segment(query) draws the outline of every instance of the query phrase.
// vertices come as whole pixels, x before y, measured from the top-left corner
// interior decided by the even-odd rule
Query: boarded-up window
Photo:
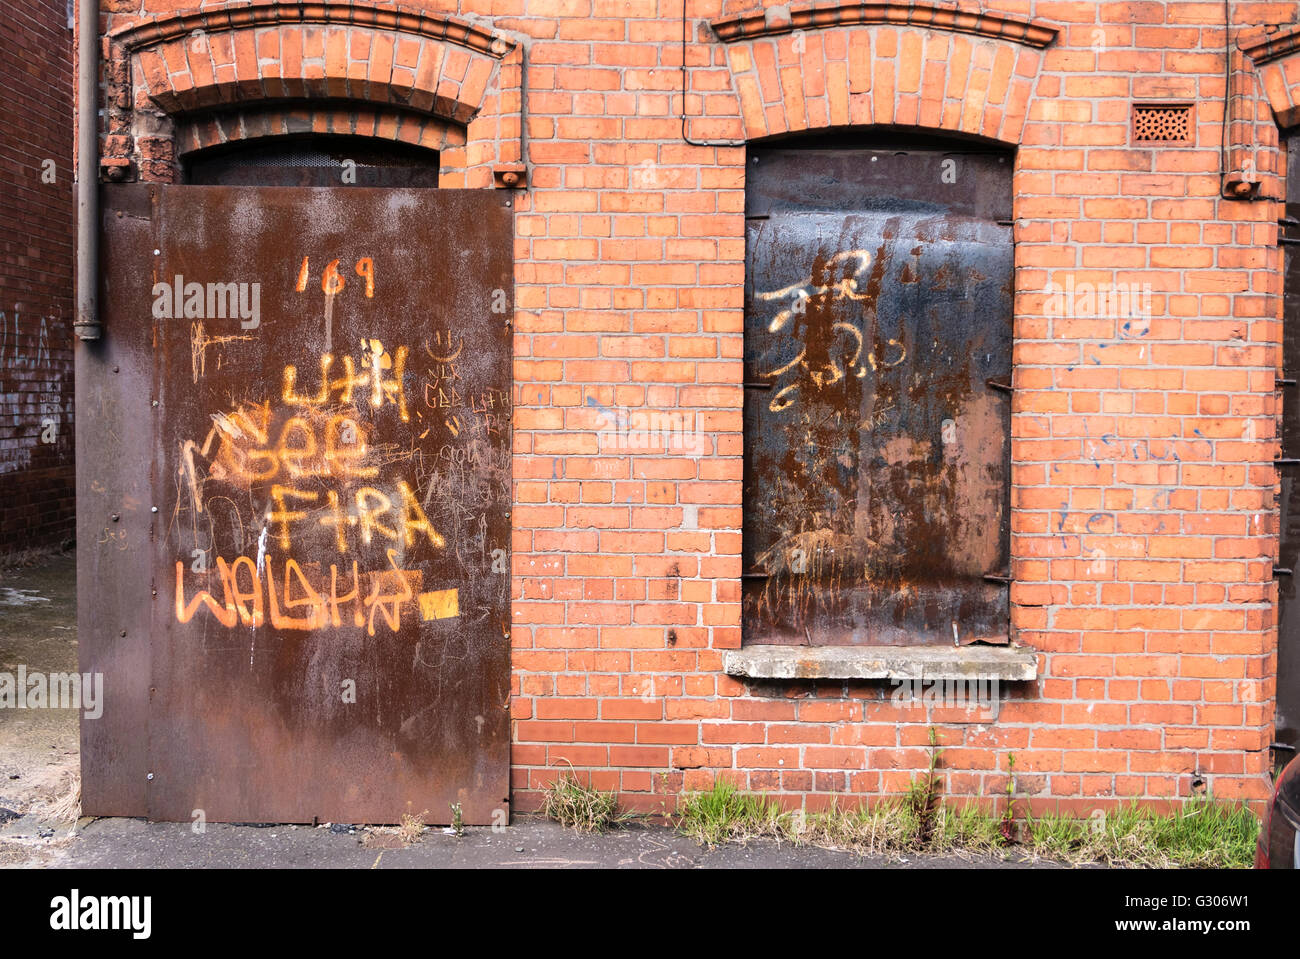
[[[926,644],[1008,640],[1010,394],[1012,329],[1011,157],[997,151],[864,147],[752,149],[748,160],[745,380],[744,642],[751,644]]]

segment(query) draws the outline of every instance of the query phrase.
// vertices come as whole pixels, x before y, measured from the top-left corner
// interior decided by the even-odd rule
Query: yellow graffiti
[[[863,340],[861,331],[850,323],[836,322],[831,329],[850,333],[855,343],[853,355],[845,362],[857,378],[865,377],[868,365],[873,372],[898,366],[905,362],[908,354],[905,347],[899,340],[891,338],[886,341],[886,347],[893,347],[899,355],[887,359],[877,355],[875,351],[867,352],[865,365],[855,365],[862,356]],[[793,360],[760,375],[766,378],[777,380],[800,367],[807,375],[807,379],[818,389],[833,385],[845,376],[845,370],[835,358],[828,363],[815,369],[806,362],[806,349],[802,349]],[[775,392],[769,404],[769,411],[779,412],[793,405],[801,384],[797,382],[784,385]]]
[[[334,355],[328,352],[320,357],[321,378],[319,388],[313,396],[298,393],[298,371],[295,365],[287,365],[283,372],[282,400],[288,405],[315,407],[324,406],[333,400],[343,404],[351,404],[355,388],[369,388],[369,404],[376,409],[383,407],[386,401],[397,406],[400,417],[404,423],[409,419],[402,382],[408,350],[405,346],[398,348],[395,354],[388,354],[379,340],[372,339],[364,341],[360,374],[352,357],[343,357],[344,375],[331,379],[329,374],[334,362]]]
[[[276,443],[271,443],[271,412],[269,403],[211,415],[213,427],[201,445],[189,440],[181,444],[182,471],[196,512],[202,513],[204,508],[196,456],[210,461],[209,477],[247,488],[285,476],[295,480],[320,477],[344,479],[372,479],[378,475],[378,467],[366,464],[368,449],[366,438],[355,415],[344,413],[327,414],[313,410],[302,416],[292,416],[281,425]]]
[[[793,405],[804,382],[820,389],[834,385],[850,374],[859,379],[865,377],[869,368],[872,372],[898,366],[906,360],[907,350],[898,339],[888,339],[882,352],[866,351],[863,332],[854,322],[836,321],[831,324],[831,335],[840,334],[852,342],[843,359],[832,356],[825,364],[814,367],[808,363],[806,347],[796,357],[760,376],[777,381],[798,368],[802,371],[801,382],[779,384],[769,403],[769,411],[778,412]],[[788,328],[792,316],[806,314],[808,301],[816,297],[862,301],[870,296],[861,286],[875,258],[869,250],[856,249],[836,252],[801,281],[776,290],[755,293],[755,298],[763,302],[791,300],[768,324],[769,333],[778,333]]]
[[[792,316],[803,313],[806,300],[831,292],[833,299],[865,300],[868,294],[859,292],[859,278],[864,276],[874,260],[874,256],[869,250],[846,250],[832,255],[826,262],[824,268],[828,273],[839,264],[848,264],[852,269],[839,279],[822,285],[815,284],[811,274],[803,280],[778,290],[755,293],[756,298],[765,302],[793,296],[793,303],[775,316],[769,325],[769,332],[779,332],[785,328]]]
[[[249,335],[223,335],[210,337],[206,335],[204,325],[201,321],[191,324],[191,348],[192,382],[196,384],[206,373],[207,348],[211,346],[221,346],[228,343],[240,341],[254,341],[256,337]]]
[[[435,331],[434,344],[441,350],[445,349],[450,352],[440,353],[435,353],[426,341],[424,345],[425,352],[437,363],[450,363],[456,360],[462,352],[464,343],[462,338],[457,337],[455,349],[451,350],[452,340],[452,334],[449,329],[444,336],[443,331]]]
[[[396,483],[400,498],[400,506],[383,491],[369,486],[358,488],[354,494],[355,512],[344,512],[341,499],[336,491],[326,491],[327,513],[316,520],[317,525],[334,527],[336,546],[341,553],[347,551],[346,528],[357,527],[363,544],[370,545],[377,534],[404,547],[414,546],[418,534],[424,534],[432,545],[439,548],[445,545],[445,539],[430,523],[425,512],[411,488],[404,480]],[[280,548],[286,550],[292,545],[291,525],[310,520],[312,515],[308,510],[290,505],[290,501],[302,505],[319,503],[319,492],[274,484],[270,491],[273,507],[266,516],[276,534]]]
[[[211,539],[218,540],[216,523],[233,523],[236,552],[243,553],[249,530],[237,502],[250,501],[257,544],[256,561],[250,555],[218,556],[209,570],[206,553],[186,570],[186,561],[177,562],[174,614],[182,625],[207,617],[225,628],[270,626],[279,631],[307,631],[351,625],[373,636],[379,631],[399,632],[404,616],[426,622],[459,617],[458,589],[424,589],[422,570],[403,568],[411,548],[446,547],[446,539],[430,520],[415,483],[396,478],[380,480],[381,466],[401,460],[419,463],[416,450],[396,443],[373,445],[362,424],[372,431],[382,423],[377,411],[409,421],[403,384],[409,350],[404,346],[389,351],[379,339],[362,339],[359,355],[320,354],[318,383],[303,384],[294,365],[283,366],[281,403],[245,403],[210,416],[212,426],[201,442],[183,441],[178,483],[182,498],[187,490],[194,517],[208,510]],[[305,537],[307,543],[332,542],[339,554],[381,548],[388,559],[384,570],[363,570],[357,560],[310,564],[291,553]],[[336,260],[326,268],[321,287],[330,294],[344,286]],[[443,414],[451,435],[462,433],[470,424],[457,415]],[[373,286],[373,263],[367,258],[357,263],[357,275]],[[210,516],[217,499],[231,503],[232,515]],[[227,484],[245,492],[234,499],[210,483]],[[462,350],[446,333],[448,362]],[[303,259],[299,286],[309,282],[308,261]]]
[[[425,621],[458,617],[459,613],[458,602],[458,589],[453,588],[443,590],[424,592],[419,595],[418,600],[422,617]]]

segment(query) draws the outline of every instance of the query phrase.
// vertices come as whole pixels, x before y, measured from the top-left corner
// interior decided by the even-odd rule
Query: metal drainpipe
[[[76,313],[73,326],[81,340],[96,340],[100,338],[102,329],[97,310],[98,258],[98,152],[98,28],[99,0],[78,0],[78,127],[76,290]]]

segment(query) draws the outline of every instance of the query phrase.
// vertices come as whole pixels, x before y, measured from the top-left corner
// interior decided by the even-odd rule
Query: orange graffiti
[[[239,624],[258,628],[268,621],[274,630],[304,632],[342,626],[345,620],[375,636],[377,622],[394,634],[400,631],[404,610],[425,621],[459,617],[459,589],[422,590],[423,572],[400,567],[395,550],[386,550],[389,569],[361,574],[354,560],[342,573],[351,578],[351,590],[339,595],[340,568],[331,563],[327,582],[315,586],[295,558],[266,559],[263,576],[251,557],[240,556],[229,562],[218,557],[215,574],[221,585],[222,601],[218,601],[208,589],[199,588],[187,601],[185,594],[185,562],[176,562],[175,616],[180,624],[190,623],[202,607],[221,625],[229,629]],[[363,595],[362,578],[369,584]]]

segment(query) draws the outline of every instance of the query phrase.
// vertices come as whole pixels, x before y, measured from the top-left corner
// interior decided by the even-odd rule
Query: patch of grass
[[[874,855],[917,853],[964,853],[1049,859],[1077,865],[1092,864],[1132,867],[1248,868],[1252,864],[1258,823],[1248,808],[1196,799],[1175,812],[1162,815],[1132,804],[1103,817],[1083,818],[1055,814],[1028,818],[1023,824],[1021,842],[1008,841],[1009,819],[976,803],[948,807],[939,802],[931,768],[903,796],[845,809],[835,806],[823,813],[785,812],[775,800],[760,794],[742,792],[729,782],[717,781],[711,791],[686,795],[681,800],[676,826],[679,832],[705,845],[768,839]]]
[[[793,814],[785,813],[777,802],[762,796],[738,791],[733,784],[719,779],[709,792],[689,794],[679,811],[678,829],[684,834],[707,846],[726,841],[742,842],[758,838],[788,839],[794,830]]]
[[[1002,852],[1006,846],[1004,818],[995,816],[974,802],[962,806],[944,807],[940,811],[938,825],[932,846],[935,851],[960,851],[987,854],[996,854]]]
[[[544,794],[542,812],[549,818],[581,832],[603,832],[609,828],[617,825],[626,817],[619,812],[617,798],[613,793],[603,792],[591,786],[582,784],[576,777],[562,774]]]
[[[879,854],[913,848],[921,827],[914,796],[903,800],[887,800],[871,806],[858,806],[844,811],[835,806],[829,811],[793,818],[803,821],[804,828],[798,833],[787,836],[792,842],[857,852],[862,855]]]
[[[1077,864],[1098,864],[1145,868],[1250,868],[1260,823],[1248,808],[1195,798],[1171,813],[1157,813],[1131,803],[1107,815],[1084,819],[1053,814],[1027,819],[1025,847],[1030,854]]]

